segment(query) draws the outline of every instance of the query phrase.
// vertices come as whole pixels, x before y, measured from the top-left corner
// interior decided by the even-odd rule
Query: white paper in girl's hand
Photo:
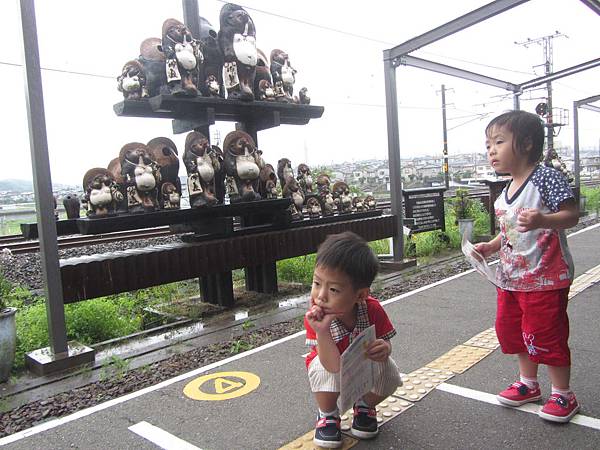
[[[467,260],[472,265],[474,269],[486,278],[493,284],[497,286],[496,278],[495,273],[488,265],[485,259],[482,254],[477,251],[472,243],[468,241],[465,234],[463,234],[461,247],[464,254]]]

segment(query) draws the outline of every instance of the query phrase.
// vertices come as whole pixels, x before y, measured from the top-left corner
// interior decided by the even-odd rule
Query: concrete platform
[[[125,396],[1,439],[0,444],[9,449],[51,448],[56,449],[158,449],[278,449],[310,431],[315,422],[315,407],[309,390],[302,354],[307,353],[302,332]],[[598,448],[600,440],[600,401],[597,383],[600,366],[600,335],[596,320],[600,312],[600,285],[597,281],[572,298],[569,306],[573,360],[572,384],[583,409],[571,424],[558,425],[545,422],[537,417],[535,405],[513,409],[500,406],[494,402],[494,394],[516,379],[517,369],[512,357],[504,355],[497,349],[462,373],[441,384],[412,407],[383,425],[379,436],[373,441],[355,442],[355,449],[488,448]],[[463,274],[383,302],[399,333],[392,341],[395,358],[403,372],[409,373],[428,364],[479,333],[493,326],[495,310],[495,289],[475,272]],[[600,237],[600,225],[569,237],[578,277],[600,265],[600,252],[596,251]],[[550,394],[546,372],[543,368],[540,372],[544,397]],[[198,400],[188,396],[190,392],[197,394]]]

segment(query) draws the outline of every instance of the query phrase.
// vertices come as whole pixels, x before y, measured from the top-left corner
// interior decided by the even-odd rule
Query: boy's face
[[[349,276],[342,271],[321,266],[316,266],[314,272],[311,293],[312,302],[323,309],[325,313],[335,314],[339,319],[351,318],[354,313],[354,306],[360,302],[366,300],[369,292],[368,288],[355,289]]]
[[[494,170],[499,173],[511,173],[517,159],[517,155],[513,148],[513,133],[508,130],[504,127],[498,127],[494,126],[486,137],[486,145],[488,161]]]

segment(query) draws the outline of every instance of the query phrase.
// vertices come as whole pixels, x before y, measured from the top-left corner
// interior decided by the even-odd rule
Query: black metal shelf
[[[265,200],[235,203],[228,205],[219,205],[203,208],[192,208],[167,211],[160,211],[136,214],[128,214],[104,217],[75,219],[80,234],[98,234],[121,231],[150,228],[161,226],[197,222],[208,219],[239,216],[266,215],[275,216],[289,207],[292,201],[288,198],[283,199]]]
[[[324,106],[319,106],[276,102],[256,101],[248,102],[210,97],[178,97],[170,95],[159,95],[148,99],[132,100],[124,100],[114,105],[113,109],[118,116],[152,118],[173,118],[173,129],[175,133],[182,133],[198,128],[212,125],[217,121],[231,121],[245,124],[255,132],[285,124],[296,125],[305,125],[312,119],[321,117],[324,111]]]

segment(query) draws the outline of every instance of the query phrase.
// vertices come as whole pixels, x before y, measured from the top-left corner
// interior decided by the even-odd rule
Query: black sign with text
[[[415,223],[410,227],[413,233],[418,233],[427,231],[438,230],[445,231],[444,204],[444,191],[447,189],[443,188],[424,188],[403,190],[404,205],[405,217],[414,219]]]

